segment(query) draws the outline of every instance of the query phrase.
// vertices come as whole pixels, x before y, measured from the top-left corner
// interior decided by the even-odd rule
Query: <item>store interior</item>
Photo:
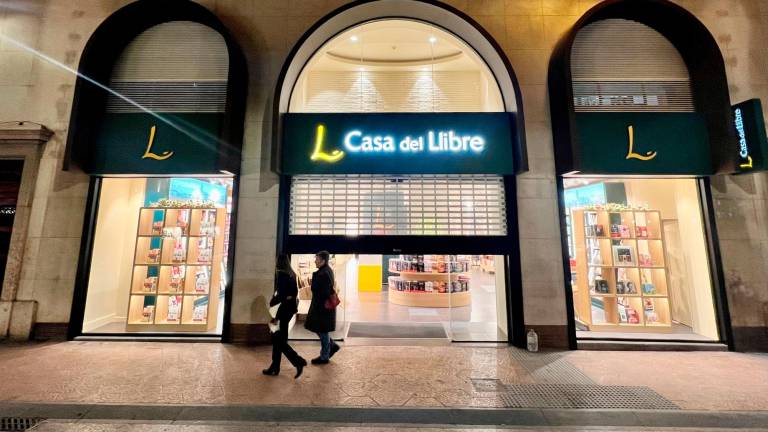
[[[135,333],[186,333],[221,334],[227,271],[227,256],[232,199],[232,179],[227,177],[186,178],[105,178],[101,180],[99,203],[83,324],[83,334]]]
[[[697,181],[683,178],[577,178],[564,178],[564,193],[573,296],[578,339],[604,338],[660,340],[718,341],[718,334],[704,225]]]
[[[331,257],[330,264],[336,279],[336,288],[342,302],[337,311],[337,326],[333,337],[346,340],[361,339],[427,339],[453,341],[498,342],[507,341],[507,326],[505,292],[504,257],[489,255],[408,255],[338,254]],[[290,337],[294,339],[317,339],[316,335],[304,329],[303,323],[311,301],[311,274],[315,271],[314,255],[292,255],[292,264],[299,277],[300,285],[298,318],[292,327]]]

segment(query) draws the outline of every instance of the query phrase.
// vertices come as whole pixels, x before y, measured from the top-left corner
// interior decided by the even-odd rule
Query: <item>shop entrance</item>
[[[519,171],[521,125],[511,72],[498,62],[486,63],[475,48],[446,29],[417,19],[374,19],[343,24],[344,12],[314,31],[330,37],[316,49],[302,46],[284,68],[277,115],[280,119],[281,224],[278,230],[278,252],[292,255],[294,267],[302,277],[302,307],[290,337],[316,339],[302,328],[301,316],[309,304],[309,278],[314,268],[311,252],[330,251],[341,301],[335,338],[383,338],[458,341],[507,341],[510,327],[511,315],[522,322],[514,173]],[[463,30],[462,36],[474,35],[477,30],[438,7],[414,2],[413,13],[420,11]],[[478,32],[477,46],[491,47]],[[484,53],[495,59],[499,52],[492,49]]]
[[[503,256],[489,255],[414,254],[409,255],[353,254],[332,255],[330,264],[335,273],[337,288],[342,302],[338,310],[336,338],[351,339],[424,339],[483,342],[507,342],[505,271]],[[292,329],[291,337],[299,339],[316,337],[301,326],[311,299],[310,286],[314,255],[292,255],[292,264],[298,275],[301,288],[298,324]]]

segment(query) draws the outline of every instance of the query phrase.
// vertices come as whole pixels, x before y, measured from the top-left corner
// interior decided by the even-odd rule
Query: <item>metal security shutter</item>
[[[109,86],[122,97],[111,94],[108,99],[107,111],[112,113],[143,112],[142,108],[156,112],[218,113],[224,111],[225,107],[229,62],[228,49],[222,36],[214,30],[202,24],[185,21],[174,21],[152,27],[135,38],[125,49],[116,63]]]
[[[293,177],[291,187],[289,230],[291,235],[426,235],[476,236],[507,235],[507,229],[503,177],[494,175],[412,175],[405,177],[378,175],[308,175]]]
[[[619,19],[607,19],[590,24],[579,31],[574,42],[571,57],[571,66],[575,112],[691,112],[695,110],[692,97],[688,70],[677,49],[662,35],[646,25],[634,21]]]

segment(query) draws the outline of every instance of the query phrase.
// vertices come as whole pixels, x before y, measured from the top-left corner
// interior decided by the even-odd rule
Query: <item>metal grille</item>
[[[580,30],[574,42],[571,58],[571,68],[575,111],[580,112],[635,112],[639,111],[662,112],[691,112],[695,110],[692,97],[688,70],[677,49],[662,35],[646,25],[634,21],[619,19],[608,19],[593,23]]]
[[[519,349],[510,349],[509,352],[512,358],[527,370],[531,377],[540,383],[586,384],[594,384],[594,381],[585,374],[582,370],[570,363],[567,359],[567,353],[559,352],[541,352],[533,353]]]
[[[12,417],[4,417],[0,419],[0,431],[25,431],[35,426],[40,423],[43,419],[38,418]]]
[[[222,36],[214,30],[202,24],[184,21],[174,21],[152,27],[135,38],[124,50],[115,65],[109,86],[122,97],[109,94],[107,112],[141,112],[139,105],[146,109],[159,112],[223,112],[225,107],[229,62],[228,49]]]
[[[289,232],[293,235],[439,235],[472,236],[506,235],[507,231],[503,180],[501,176],[489,175],[422,175],[400,176],[370,175],[312,175],[292,177]]]
[[[513,408],[610,409],[645,410],[679,410],[678,406],[649,388],[637,386],[603,386],[591,384],[518,384],[506,386],[506,392],[498,394],[504,407]]]

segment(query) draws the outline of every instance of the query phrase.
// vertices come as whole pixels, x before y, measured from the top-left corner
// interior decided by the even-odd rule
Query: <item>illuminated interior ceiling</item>
[[[480,56],[460,38],[436,26],[418,21],[402,19],[384,19],[369,22],[347,29],[326,42],[309,60],[297,80],[290,103],[292,112],[333,110],[334,106],[318,107],[319,98],[325,97],[342,111],[356,111],[350,104],[353,100],[362,98],[359,111],[374,111],[384,109],[395,112],[423,111],[424,107],[433,106],[435,111],[504,111],[501,92],[492,73]],[[351,80],[349,72],[359,73],[367,77],[364,82]],[[378,107],[365,106],[365,102],[378,101]],[[339,72],[337,76],[329,77],[328,72]],[[468,103],[472,98],[474,105]]]
[[[485,66],[475,52],[456,37],[439,28],[419,22],[406,20],[383,20],[369,23],[347,30],[328,42],[318,54],[314,56],[310,64],[310,70],[356,70],[360,67],[367,67],[373,70],[391,69],[406,70],[423,70],[424,66],[443,71],[449,70],[458,71],[478,71]]]

